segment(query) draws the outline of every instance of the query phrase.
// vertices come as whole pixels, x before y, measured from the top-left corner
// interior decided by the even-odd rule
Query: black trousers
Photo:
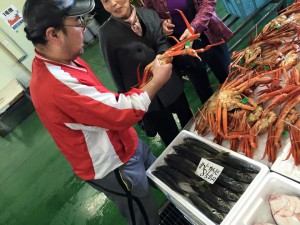
[[[198,54],[202,60],[189,56],[179,56],[174,57],[173,62],[174,67],[178,70],[182,71],[187,74],[195,89],[202,103],[202,104],[208,100],[213,93],[213,90],[210,83],[208,75],[206,66],[208,65],[221,85],[227,77],[229,72],[228,69],[230,62],[230,56],[226,42],[224,44],[212,47],[208,51]],[[194,41],[193,46],[194,49],[204,48],[210,44],[207,37],[202,33],[200,37],[201,41],[197,40]]]
[[[155,111],[149,112],[145,115],[147,118],[155,128],[166,146],[168,146],[174,139],[179,133],[179,129],[173,116],[172,113],[176,113],[180,122],[182,128],[187,124],[192,117],[193,115],[190,108],[189,107],[188,101],[184,93],[184,91],[181,96],[173,103],[167,107],[165,107],[161,104],[160,103],[161,109],[160,111]]]

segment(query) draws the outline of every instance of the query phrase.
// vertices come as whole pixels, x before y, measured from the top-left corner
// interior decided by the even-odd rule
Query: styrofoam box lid
[[[291,144],[290,139],[288,143],[285,147],[280,155],[279,155],[274,163],[271,168],[271,171],[273,171],[283,175],[296,181],[300,182],[300,166],[296,166],[294,162],[294,159],[292,155],[288,158],[290,159],[286,159],[289,153],[291,146]]]
[[[191,137],[199,140],[213,147],[218,150],[223,151],[230,151],[231,155],[246,161],[260,168],[260,172],[258,173],[237,202],[235,203],[230,211],[220,225],[232,225],[231,222],[240,211],[243,205],[247,202],[248,198],[252,195],[253,191],[257,189],[264,177],[269,173],[269,169],[267,166],[228,149],[193,133],[185,130],[182,130],[176,138],[172,142],[162,153],[157,159],[149,168],[146,172],[148,177],[155,182],[158,187],[165,193],[170,200],[185,216],[188,220],[194,224],[215,225],[215,223],[198,210],[187,198],[169,188],[168,186],[152,174],[156,167],[163,165],[165,165],[164,159],[167,154],[174,153],[172,146],[182,143],[185,137]]]
[[[265,178],[261,184],[249,199],[239,213],[232,222],[231,225],[251,225],[255,223],[271,223],[276,224],[272,217],[268,201],[269,196],[272,194],[283,194],[292,195],[300,197],[300,184],[285,177],[279,174],[272,172],[270,172]]]

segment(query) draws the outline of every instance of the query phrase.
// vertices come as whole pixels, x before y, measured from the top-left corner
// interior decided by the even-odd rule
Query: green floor
[[[12,133],[0,138],[0,225],[116,225],[125,225],[125,222],[115,207],[103,194],[98,192],[73,175],[71,168],[66,160],[59,151],[34,112],[19,125]],[[83,57],[89,64],[102,82],[110,89],[115,90],[114,86],[106,69],[105,64],[99,52],[97,41],[92,45],[87,47]],[[147,137],[136,127],[140,137],[148,143],[157,157],[165,148],[158,137],[152,138]],[[185,89],[191,108],[195,113],[200,106],[200,103],[189,81],[185,81]],[[165,197],[159,190],[152,190],[159,206],[165,201]],[[225,11],[221,2],[219,0],[217,11],[221,18],[225,15]],[[233,41],[228,44],[232,45],[238,38],[238,34]],[[211,77],[213,84],[215,79],[212,75]]]

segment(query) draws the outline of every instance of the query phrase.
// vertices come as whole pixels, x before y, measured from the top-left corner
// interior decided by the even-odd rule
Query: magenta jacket
[[[192,27],[195,29],[195,33],[200,33],[204,32],[204,33],[208,38],[211,44],[221,41],[221,39],[225,40],[226,42],[232,38],[233,33],[222,21],[217,15],[215,11],[216,4],[217,0],[193,0],[197,14],[191,23]],[[170,19],[169,14],[167,6],[166,0],[144,0],[145,5],[144,7],[152,9],[156,11],[161,19]]]

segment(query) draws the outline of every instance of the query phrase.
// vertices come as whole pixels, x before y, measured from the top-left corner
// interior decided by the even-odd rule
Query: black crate
[[[30,99],[28,99],[24,94],[20,99],[8,108],[4,113],[0,115],[0,136],[4,136],[15,129],[19,124],[31,114],[34,110],[33,104],[32,103]]]
[[[160,221],[159,225],[192,225],[184,216],[171,202],[167,200],[162,206],[160,209]]]

